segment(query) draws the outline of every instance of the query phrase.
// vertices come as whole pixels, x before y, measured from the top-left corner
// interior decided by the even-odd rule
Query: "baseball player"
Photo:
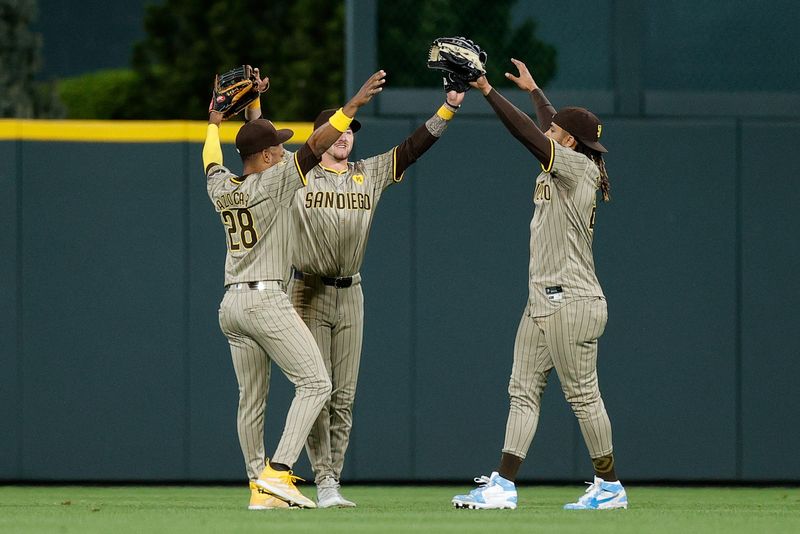
[[[565,396],[577,418],[594,467],[594,481],[576,502],[565,505],[565,509],[599,509],[628,508],[626,493],[615,472],[611,427],[599,390],[596,366],[598,338],[603,334],[607,318],[606,300],[595,274],[592,247],[597,188],[601,191],[604,200],[608,201],[609,183],[602,156],[607,151],[599,142],[603,127],[596,116],[582,108],[566,107],[556,113],[522,62],[512,59],[519,72],[518,77],[506,72],[506,77],[531,94],[542,132],[531,119],[500,95],[483,76],[470,84],[482,92],[509,132],[539,160],[542,170],[536,179],[533,200],[536,207],[531,227],[529,278],[529,299],[516,334],[513,368],[509,384],[510,406],[500,464],[496,472],[475,479],[479,486],[468,494],[455,496],[452,501],[456,507],[479,509],[490,508],[517,508],[517,494],[514,481],[532,441],[537,426],[541,397],[549,374],[555,367]]]
[[[289,293],[296,310],[308,326],[320,349],[333,389],[330,401],[325,403],[309,434],[306,447],[315,476],[318,507],[354,507],[354,503],[342,497],[339,484],[352,425],[352,413],[362,346],[364,314],[360,271],[375,210],[385,190],[403,179],[404,172],[438,140],[463,101],[464,92],[448,91],[445,102],[437,112],[400,144],[381,154],[355,162],[349,161],[355,134],[362,126],[356,119],[322,156],[322,162],[307,174],[308,185],[295,194],[293,214],[294,233],[293,256],[294,271]],[[335,110],[323,110],[315,120],[315,129],[324,125]]]
[[[296,478],[290,469],[298,457],[312,425],[331,392],[331,385],[319,350],[308,329],[295,311],[284,290],[289,271],[290,207],[296,191],[305,185],[308,173],[319,163],[321,154],[348,129],[355,113],[382,89],[386,72],[380,71],[370,77],[351,100],[330,117],[327,123],[315,131],[305,144],[295,153],[285,151],[282,144],[294,134],[291,130],[278,130],[267,120],[251,120],[236,135],[236,147],[243,161],[243,173],[239,177],[223,166],[218,128],[224,116],[211,111],[203,155],[209,198],[219,214],[226,233],[227,247],[224,282],[226,290],[219,309],[219,325],[228,339],[239,388],[237,428],[251,489],[250,510],[293,506],[315,508],[315,502],[301,494],[295,485]],[[265,409],[272,361],[276,363],[295,386],[295,395],[288,412],[283,433],[271,460],[265,458],[263,434]],[[253,116],[252,108],[245,113]]]

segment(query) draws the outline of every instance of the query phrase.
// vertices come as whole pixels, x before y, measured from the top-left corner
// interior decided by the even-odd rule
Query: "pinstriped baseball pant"
[[[239,400],[237,416],[237,430],[248,476],[252,480],[258,478],[265,464],[264,435],[264,418],[269,386],[271,361],[275,362],[295,387],[295,394],[286,417],[284,429],[271,461],[292,466],[299,456],[312,425],[330,395],[331,385],[318,348],[308,329],[293,308],[286,293],[278,288],[262,290],[227,290],[218,311],[220,325],[229,342],[234,368],[239,386]]]
[[[340,479],[349,442],[353,419],[352,415],[361,356],[364,318],[362,289],[360,284],[345,288],[337,288],[324,285],[318,278],[308,277],[302,280],[292,279],[289,292],[293,303],[299,314],[308,326],[318,345],[332,384],[331,400],[323,407],[308,436],[306,448],[317,484],[327,476]]]
[[[534,437],[539,418],[541,397],[550,372],[555,367],[565,396],[577,418],[585,442],[592,459],[612,453],[612,438],[610,422],[600,394],[596,369],[597,355],[597,341],[604,331],[607,319],[606,300],[599,298],[574,301],[563,306],[554,314],[543,317],[530,317],[526,312],[521,319],[515,342],[513,367],[508,389],[511,400],[503,451],[524,459]]]

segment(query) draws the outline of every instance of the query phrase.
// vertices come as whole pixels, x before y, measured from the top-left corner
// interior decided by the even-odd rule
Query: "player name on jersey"
[[[224,194],[215,198],[214,201],[217,207],[221,211],[234,206],[247,207],[250,195],[248,193],[240,192],[233,192]]]
[[[339,193],[328,191],[320,191],[314,192],[308,191],[305,196],[305,208],[330,208],[356,210],[371,210],[372,202],[370,195],[367,193],[361,193],[353,192]]]

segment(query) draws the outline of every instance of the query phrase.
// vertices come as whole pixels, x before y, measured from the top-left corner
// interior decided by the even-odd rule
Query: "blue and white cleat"
[[[497,472],[493,472],[490,477],[484,476],[478,477],[473,480],[480,485],[466,495],[457,495],[452,499],[452,503],[456,508],[475,509],[515,509],[517,505],[517,493],[514,482],[508,480],[500,476]]]
[[[607,482],[596,476],[593,483],[588,483],[589,487],[577,502],[564,505],[564,510],[596,510],[615,509],[620,508],[627,509],[628,505],[628,501],[625,489],[619,481],[613,482]]]

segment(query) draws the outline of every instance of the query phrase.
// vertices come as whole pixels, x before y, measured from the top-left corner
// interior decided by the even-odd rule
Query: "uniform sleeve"
[[[537,88],[530,93],[531,98],[535,109],[540,130],[543,132],[547,131],[550,127],[552,120],[556,113],[556,111],[544,94],[542,90]]]
[[[403,174],[397,175],[398,168],[397,163],[397,147],[393,147],[392,149],[384,153],[364,160],[363,164],[369,178],[373,182],[376,192],[381,192],[391,185],[402,181]]]
[[[584,155],[563,146],[550,140],[553,147],[552,152],[553,157],[549,163],[549,167],[542,163],[542,171],[551,173],[554,180],[563,186],[569,189],[574,189],[582,178],[586,175],[587,168],[590,163],[589,159]]]
[[[213,203],[214,199],[222,194],[227,184],[230,182],[234,184],[240,183],[237,176],[225,167],[221,165],[213,165],[209,167],[207,175],[207,192]]]
[[[219,136],[219,126],[215,124],[209,123],[207,129],[206,138],[204,143],[202,155],[203,159],[203,168],[207,173],[213,165],[222,165],[223,161],[223,156]]]
[[[303,162],[298,159],[298,153],[286,151],[283,160],[279,163],[251,178],[255,184],[254,195],[250,203],[253,204],[269,198],[274,200],[282,206],[289,207],[296,191],[305,186],[305,172],[300,171]]]
[[[401,178],[406,169],[427,151],[439,138],[430,132],[426,123],[419,127],[395,149],[395,171]],[[444,126],[439,134],[440,136],[446,127],[447,122],[442,119],[437,117]]]
[[[553,158],[552,143],[536,125],[533,120],[512,104],[493,88],[485,98],[511,134],[519,141],[544,165],[548,164]]]
[[[293,155],[293,160],[304,185],[307,185],[307,181],[306,174],[320,163],[321,159],[321,155],[319,156],[314,155],[313,151],[307,142],[295,153]]]

